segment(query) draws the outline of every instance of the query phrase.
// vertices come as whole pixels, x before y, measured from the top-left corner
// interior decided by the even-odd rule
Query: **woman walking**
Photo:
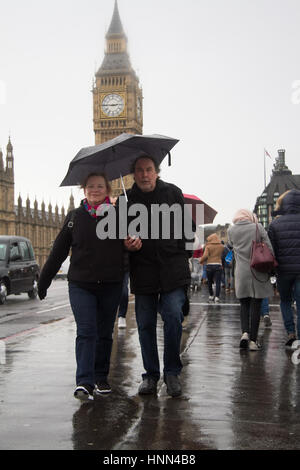
[[[209,302],[214,300],[216,304],[219,302],[220,293],[221,285],[221,280],[223,271],[222,260],[222,254],[225,248],[217,234],[214,233],[207,237],[207,244],[206,244],[203,256],[200,259],[200,264],[204,264],[206,261],[206,270],[209,292]],[[214,281],[216,285],[216,291],[214,297],[213,286]]]
[[[252,241],[256,239],[256,231],[258,227],[260,237],[268,246],[273,253],[272,246],[267,234],[262,225],[258,223],[256,215],[246,209],[241,209],[235,215],[233,219],[233,224],[228,231],[228,245],[232,247],[234,251],[235,261],[235,286],[236,296],[239,300],[241,306],[240,313],[242,336],[240,342],[240,348],[256,351],[261,347],[257,341],[260,318],[260,314],[262,299],[273,295],[273,290],[270,281],[266,279],[266,275],[251,269],[250,264]]]
[[[38,285],[39,296],[41,300],[45,298],[52,280],[72,249],[68,277],[70,302],[77,326],[76,349],[76,358],[77,364],[75,397],[84,400],[93,400],[93,394],[109,393],[111,391],[107,378],[109,371],[113,329],[122,289],[123,271],[123,241],[114,239],[99,239],[96,233],[97,224],[102,216],[98,214],[110,204],[109,196],[110,190],[109,182],[104,174],[93,173],[87,177],[82,186],[85,196],[79,208],[69,212],[62,228],[55,241],[49,257],[42,270]]]

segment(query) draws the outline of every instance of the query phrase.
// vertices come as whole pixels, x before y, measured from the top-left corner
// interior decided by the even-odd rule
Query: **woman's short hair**
[[[91,177],[101,177],[104,179],[106,186],[108,194],[110,194],[111,190],[111,185],[105,173],[101,172],[92,172],[86,176],[82,182],[80,187],[82,188],[80,189],[85,189],[87,185],[88,181]]]
[[[156,173],[159,174],[160,172],[160,166],[155,159],[151,156],[145,154],[145,155],[140,156],[135,159],[131,166],[131,173],[134,173],[135,171],[136,163],[141,159],[149,159],[153,162],[155,169]]]

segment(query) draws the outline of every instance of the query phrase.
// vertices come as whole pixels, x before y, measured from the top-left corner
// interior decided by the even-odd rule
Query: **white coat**
[[[239,221],[229,228],[228,233],[228,244],[233,247],[235,258],[235,270],[234,274],[235,278],[235,292],[238,299],[250,297],[253,298],[263,298],[273,296],[273,289],[267,274],[258,272],[253,270],[254,276],[252,273],[250,266],[250,262],[252,242],[256,236],[256,224],[249,221]],[[262,239],[268,246],[273,254],[273,249],[267,233],[261,224],[258,224],[259,234]],[[267,282],[259,282],[258,279]]]

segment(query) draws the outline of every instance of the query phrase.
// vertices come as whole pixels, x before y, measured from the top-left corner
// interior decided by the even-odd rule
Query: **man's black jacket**
[[[183,227],[183,236],[179,239],[175,239],[174,234],[174,227],[172,213],[170,219],[170,237],[163,239],[162,234],[162,228],[160,223],[159,236],[158,239],[151,239],[151,228],[153,228],[151,218],[151,214],[153,214],[152,204],[160,205],[165,204],[171,206],[178,203],[182,209],[182,221],[183,219],[183,209],[184,199],[181,191],[177,186],[162,181],[158,178],[154,191],[147,193],[141,191],[135,183],[130,191],[128,191],[128,205],[129,211],[133,204],[142,204],[147,207],[148,215],[148,238],[141,237],[142,241],[142,247],[139,251],[130,253],[130,271],[131,291],[135,294],[147,294],[164,292],[168,292],[177,288],[189,285],[190,281],[190,274],[188,258],[191,254],[186,249],[186,240]],[[160,216],[160,222],[164,219],[164,216]]]
[[[276,259],[279,265],[277,270],[282,273],[295,273],[300,274],[300,190],[291,190],[282,200],[281,207],[279,211],[273,215],[279,215],[270,225],[268,230],[268,234],[273,247]]]

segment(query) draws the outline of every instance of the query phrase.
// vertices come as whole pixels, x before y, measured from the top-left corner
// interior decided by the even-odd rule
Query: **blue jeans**
[[[182,332],[182,325],[183,317],[182,308],[186,298],[184,288],[179,288],[167,293],[143,295],[136,294],[135,299],[136,317],[143,361],[144,368],[146,373],[141,375],[143,378],[151,376],[157,380],[160,378],[160,368],[157,344],[157,335],[156,331],[157,323],[157,312],[160,313],[164,324],[163,328],[164,338],[164,353],[163,357],[164,365],[164,375],[179,375],[182,368],[182,364],[180,358],[180,347]]]
[[[262,299],[261,308],[260,312],[262,317],[266,315],[269,315],[269,301],[268,297]]]
[[[300,340],[300,274],[279,273],[277,280],[277,286],[280,296],[281,301],[280,304],[284,325],[286,330],[288,334],[296,333],[294,318],[294,312],[292,306],[293,299],[296,301],[297,313],[297,336]]]
[[[118,317],[122,317],[125,318],[127,313],[129,296],[128,290],[129,272],[124,273],[124,277],[122,287],[122,291],[119,308]]]
[[[76,360],[77,364],[76,377],[76,385],[89,385],[93,387],[97,381],[105,380],[108,376],[112,346],[112,337],[115,319],[121,293],[122,283],[102,283],[97,290],[93,291],[78,287],[75,283],[69,282],[69,294],[70,302],[76,323],[77,327],[76,348]]]

